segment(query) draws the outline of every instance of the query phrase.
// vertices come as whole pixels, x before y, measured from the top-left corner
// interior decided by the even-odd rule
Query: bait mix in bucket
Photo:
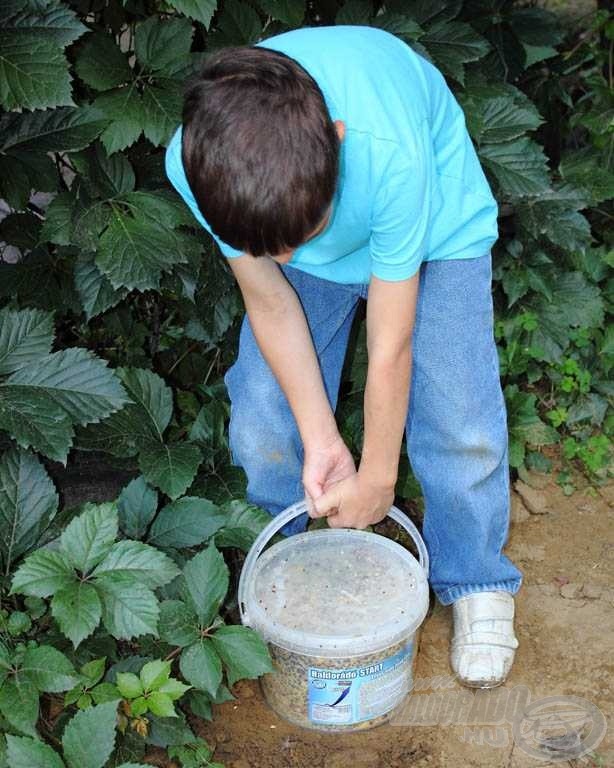
[[[260,679],[265,700],[284,719],[306,728],[333,731],[363,730],[388,721],[411,690],[417,635],[428,609],[428,554],[421,536],[407,516],[393,506],[388,513],[414,539],[419,555],[419,562],[407,549],[379,534],[353,529],[320,529],[294,535],[265,549],[268,542],[286,523],[308,510],[303,500],[276,516],[257,538],[247,555],[239,582],[238,599],[242,623],[258,631],[268,644],[275,670]]]

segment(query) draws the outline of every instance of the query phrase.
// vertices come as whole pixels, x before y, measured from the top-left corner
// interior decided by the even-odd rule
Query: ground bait
[[[283,718],[297,725],[307,728],[331,732],[364,730],[372,728],[387,722],[411,688],[412,673],[415,654],[410,654],[403,666],[403,688],[388,712],[360,722],[343,725],[339,723],[325,724],[312,722],[309,717],[308,704],[309,689],[308,670],[312,667],[328,669],[343,669],[376,665],[398,654],[408,647],[408,637],[404,640],[379,651],[349,658],[335,658],[306,655],[289,651],[273,643],[269,645],[274,671],[263,676],[260,680],[262,691],[269,705]]]

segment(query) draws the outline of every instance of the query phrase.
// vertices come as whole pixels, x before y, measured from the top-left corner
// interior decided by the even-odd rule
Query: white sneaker
[[[453,603],[454,634],[451,646],[451,665],[460,682],[470,687],[489,688],[499,685],[504,682],[512,665],[518,641],[514,633],[514,599],[511,593],[503,591],[487,591],[465,595]]]

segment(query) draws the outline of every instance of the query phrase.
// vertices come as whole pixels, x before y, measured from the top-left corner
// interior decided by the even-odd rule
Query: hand
[[[326,446],[306,446],[302,478],[309,510],[309,515],[313,517],[314,501],[328,491],[337,483],[356,474],[355,461],[340,435],[338,433]]]
[[[339,482],[314,501],[314,517],[328,516],[328,525],[332,528],[350,527],[362,529],[380,521],[387,515],[394,501],[394,487],[378,486],[358,472]]]

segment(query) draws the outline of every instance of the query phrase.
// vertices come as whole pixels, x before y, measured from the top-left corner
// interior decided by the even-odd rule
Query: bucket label
[[[359,667],[336,669],[309,667],[307,671],[308,699],[308,716],[310,721],[317,724],[352,724],[373,719],[388,712],[396,706],[411,689],[411,666],[413,654],[413,642],[410,641],[396,654],[379,662]]]

